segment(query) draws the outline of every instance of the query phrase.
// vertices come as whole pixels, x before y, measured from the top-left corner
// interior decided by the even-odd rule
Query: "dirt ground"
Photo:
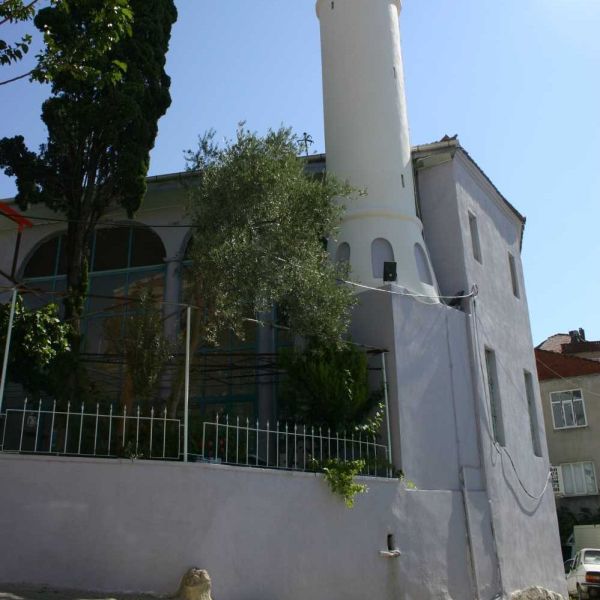
[[[158,596],[133,594],[135,595],[121,594],[114,595],[112,594],[54,590],[47,588],[26,588],[19,586],[10,586],[2,585],[0,588],[0,600],[157,600]]]

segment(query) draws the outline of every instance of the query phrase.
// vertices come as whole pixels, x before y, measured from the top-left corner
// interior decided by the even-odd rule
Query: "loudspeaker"
[[[383,282],[392,282],[397,280],[397,262],[384,262],[383,277]]]

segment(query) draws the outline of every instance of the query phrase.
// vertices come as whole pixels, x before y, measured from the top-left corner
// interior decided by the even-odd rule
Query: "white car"
[[[600,549],[584,548],[577,553],[575,557],[567,562],[571,564],[570,569],[567,575],[567,585],[569,597],[581,600],[585,600],[593,598],[600,598]]]

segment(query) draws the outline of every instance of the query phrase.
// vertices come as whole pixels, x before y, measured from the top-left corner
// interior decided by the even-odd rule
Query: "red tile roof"
[[[536,348],[535,353],[538,373],[538,377],[540,381],[585,375],[600,374],[600,361],[597,361]]]

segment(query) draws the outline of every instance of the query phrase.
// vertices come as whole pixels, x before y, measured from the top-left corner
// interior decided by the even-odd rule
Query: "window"
[[[530,427],[533,449],[535,455],[541,457],[542,455],[538,420],[533,383],[533,379],[531,373],[525,370],[524,373],[525,387],[528,407]]]
[[[562,477],[565,495],[594,495],[598,493],[594,465],[592,462],[579,462],[577,463],[563,464],[561,467]]]
[[[551,393],[550,395],[553,419],[554,425],[554,429],[562,429],[579,427],[583,427],[587,425],[583,395],[582,390],[578,389]]]
[[[119,401],[122,394],[124,378],[124,368],[120,361],[113,358],[122,352],[122,338],[127,317],[133,313],[137,305],[132,298],[143,290],[150,290],[157,301],[156,311],[162,315],[163,309],[158,303],[164,298],[165,280],[165,249],[159,236],[149,228],[139,224],[127,223],[119,226],[97,229],[92,239],[89,256],[89,285],[81,326],[82,337],[81,346],[82,356],[88,361],[90,378],[94,385],[102,391],[102,399],[108,401]],[[53,301],[61,304],[62,294],[66,289],[66,263],[67,251],[65,234],[58,234],[38,246],[27,261],[23,270],[25,282],[39,293],[26,296],[27,306],[34,308]],[[112,358],[101,358],[106,355]]]
[[[583,563],[589,563],[593,564],[600,565],[600,550],[586,550],[583,555]]]
[[[509,262],[509,266],[511,278],[513,293],[516,298],[520,298],[519,280],[518,279],[516,263],[514,256],[510,253],[508,254]]]
[[[414,247],[414,251],[417,268],[420,280],[424,283],[428,285],[433,285],[433,281],[429,264],[426,253],[423,248],[420,244],[416,243]]]
[[[371,246],[372,270],[373,277],[376,279],[383,279],[384,262],[394,262],[394,255],[392,247],[389,241],[383,238],[378,238],[373,241]]]
[[[336,262],[341,263],[350,263],[350,258],[351,251],[349,243],[343,242],[338,246],[336,254]]]
[[[505,439],[500,398],[497,371],[495,352],[493,350],[486,348],[485,353],[489,396],[491,423],[493,436],[495,441],[502,446],[505,446]]]
[[[469,223],[472,246],[473,255],[476,260],[480,263],[482,263],[481,247],[476,216],[469,212]]]

